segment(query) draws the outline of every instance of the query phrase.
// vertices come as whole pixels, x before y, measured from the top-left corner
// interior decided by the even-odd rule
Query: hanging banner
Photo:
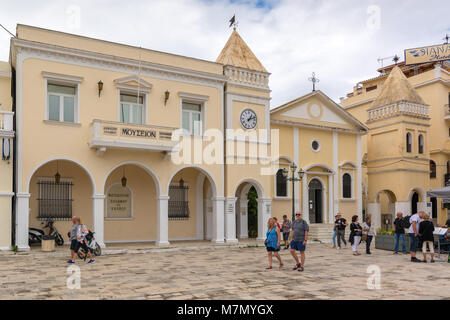
[[[450,60],[450,44],[442,44],[438,45],[408,49],[404,50],[405,60],[405,65],[413,65],[432,62],[437,62],[441,61]]]

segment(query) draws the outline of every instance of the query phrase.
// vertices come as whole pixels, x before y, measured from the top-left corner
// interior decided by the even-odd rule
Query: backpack
[[[410,221],[411,215],[403,217],[400,224],[402,228],[409,228],[411,225]]]

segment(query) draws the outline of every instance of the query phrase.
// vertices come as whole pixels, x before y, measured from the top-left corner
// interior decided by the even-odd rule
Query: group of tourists
[[[265,269],[272,269],[272,260],[274,255],[280,263],[279,268],[284,266],[279,252],[281,248],[281,233],[283,233],[284,251],[290,248],[290,252],[295,262],[293,270],[304,271],[305,262],[306,258],[305,253],[308,237],[309,227],[308,223],[302,218],[302,213],[296,212],[294,221],[292,223],[284,214],[282,225],[278,223],[277,218],[269,218],[267,225],[267,230],[265,244],[268,255],[268,267]],[[299,251],[300,255],[300,261],[296,252]]]
[[[406,228],[410,241],[410,250],[411,262],[427,262],[427,248],[430,253],[431,263],[435,263],[434,256],[434,237],[433,233],[435,229],[430,217],[430,215],[422,211],[421,211],[410,216],[403,217],[403,213],[398,211],[394,224],[394,231],[395,241],[394,254],[399,254],[399,243],[401,243],[403,253],[406,254],[405,237],[405,230]],[[419,241],[422,245],[423,261],[416,257],[416,252],[419,247]]]
[[[358,247],[363,240],[366,244],[366,254],[371,254],[370,248],[373,238],[376,234],[376,230],[372,223],[370,216],[367,216],[364,223],[361,226],[358,215],[352,216],[352,221],[350,225],[350,234],[349,241],[352,247],[353,255],[357,256],[361,255],[358,251]],[[345,231],[347,226],[349,225],[346,219],[341,216],[343,215],[339,213],[335,215],[335,220],[332,239],[333,243],[333,248],[341,249],[341,240],[343,243],[347,249],[347,242],[345,238]],[[336,237],[337,239],[337,247],[336,244]]]
[[[89,258],[88,264],[91,264],[95,262],[95,260],[91,251],[87,246],[85,238],[89,231],[87,227],[81,223],[81,219],[77,216],[73,216],[72,221],[73,225],[68,233],[68,236],[70,240],[70,247],[71,259],[66,262],[70,264],[74,264],[77,256],[79,252],[84,259]],[[85,250],[79,250],[83,248]]]

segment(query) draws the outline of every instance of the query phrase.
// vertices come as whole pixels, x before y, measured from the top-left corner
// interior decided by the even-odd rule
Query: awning
[[[450,186],[442,188],[439,189],[431,190],[427,192],[427,197],[430,197],[443,198],[443,203],[450,203]]]

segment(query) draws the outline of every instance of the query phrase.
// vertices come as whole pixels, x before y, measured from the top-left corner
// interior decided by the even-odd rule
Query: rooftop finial
[[[235,13],[232,18],[229,20],[230,24],[229,27],[232,27],[233,25],[233,28],[235,31],[238,24],[238,22],[236,20]]]
[[[449,40],[450,38],[448,34],[446,34],[446,36],[442,39],[445,41],[444,44],[449,44]]]
[[[315,72],[313,72],[312,75],[313,76],[307,79],[312,82],[313,86],[313,90],[311,91],[315,91],[315,87],[316,83],[320,82],[320,81],[317,77],[316,79]]]
[[[393,61],[395,64],[396,66],[397,64],[400,59],[396,54],[393,59]]]

